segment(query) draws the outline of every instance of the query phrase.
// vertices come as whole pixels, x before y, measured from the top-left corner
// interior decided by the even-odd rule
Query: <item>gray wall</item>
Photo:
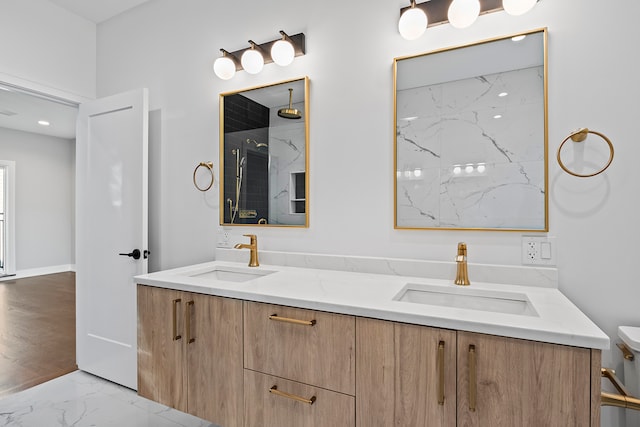
[[[31,133],[0,128],[0,159],[15,161],[15,204],[16,271],[66,266],[75,264],[74,238],[75,148],[75,141]]]

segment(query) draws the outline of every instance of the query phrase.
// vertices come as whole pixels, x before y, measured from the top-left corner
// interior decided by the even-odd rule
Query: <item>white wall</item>
[[[0,5],[0,40],[2,40],[2,53],[0,57],[0,81],[6,82],[20,86],[77,101],[95,98],[96,61],[95,63],[96,27],[94,23],[74,15],[46,0],[1,0]]]
[[[65,139],[0,128],[0,159],[15,161],[15,225],[16,247],[16,268],[18,275],[27,270],[43,270],[71,265],[75,264],[74,243],[74,204],[75,146],[74,141]]]
[[[399,9],[410,2],[402,0],[336,0],[292,2],[283,0],[231,2],[156,0],[98,26],[97,45],[97,92],[101,96],[139,87],[149,87],[151,107],[162,111],[162,139],[161,236],[151,237],[163,240],[161,267],[166,268],[213,259],[218,219],[218,186],[204,195],[193,187],[192,170],[201,161],[213,161],[218,168],[218,93],[308,75],[311,82],[310,125],[310,225],[309,229],[256,229],[262,249],[446,260],[453,260],[457,241],[467,241],[470,262],[520,265],[521,233],[393,230],[393,143],[392,58],[542,27],[549,28],[549,145],[550,235],[557,237],[560,289],[614,339],[620,324],[640,325],[640,287],[636,283],[637,223],[640,146],[635,128],[640,112],[640,88],[636,77],[640,59],[633,49],[635,21],[640,12],[640,3],[627,0],[607,9],[601,2],[574,0],[542,0],[527,16],[511,17],[502,12],[483,16],[469,29],[459,31],[447,25],[430,29],[419,41],[404,41],[397,32]],[[221,47],[231,51],[246,47],[249,37],[259,43],[276,38],[280,29],[292,34],[303,32],[307,35],[307,54],[285,69],[272,64],[256,77],[240,71],[230,82],[217,79],[210,68]],[[557,147],[570,131],[584,126],[606,133],[616,146],[616,157],[608,172],[592,179],[576,179],[561,171],[554,158]],[[621,358],[616,352],[604,354],[604,364],[619,367]],[[606,425],[616,425],[618,409],[604,409]],[[590,148],[598,152],[596,140],[589,140]],[[239,228],[234,233],[248,232],[248,228]]]

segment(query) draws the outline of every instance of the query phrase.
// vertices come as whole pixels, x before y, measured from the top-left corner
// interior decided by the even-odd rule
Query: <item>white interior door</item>
[[[148,246],[147,216],[148,144],[148,94],[146,88],[80,104],[77,126],[76,157],[77,172],[76,197],[76,248],[77,362],[80,369],[133,389],[137,389],[137,361],[136,288],[132,276],[147,273],[146,250]],[[140,258],[119,254],[133,254],[135,249],[141,252]]]

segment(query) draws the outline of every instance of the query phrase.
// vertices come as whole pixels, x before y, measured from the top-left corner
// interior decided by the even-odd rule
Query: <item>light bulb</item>
[[[455,166],[453,170],[453,172],[455,175],[459,175],[461,173],[461,169],[462,170],[460,166]]]
[[[241,58],[241,62],[242,66],[247,73],[252,74],[258,74],[262,69],[264,65],[264,59],[261,53],[254,49],[247,49],[243,54]]]
[[[411,7],[402,14],[398,23],[398,28],[402,37],[407,40],[414,40],[420,37],[426,30],[428,23],[427,17],[423,10],[417,7]]]
[[[235,74],[236,70],[236,66],[234,62],[228,57],[224,56],[216,59],[214,63],[213,68],[215,73],[220,79],[227,80],[231,79]]]
[[[454,0],[451,4],[448,10],[448,19],[451,25],[457,28],[464,28],[468,27],[474,23],[478,17],[480,12],[480,4],[479,0]]]
[[[503,7],[505,11],[509,14],[514,16],[521,15],[527,12],[533,8],[538,0],[503,0]]]
[[[272,45],[271,52],[271,56],[274,62],[278,65],[283,66],[287,66],[291,64],[294,60],[295,52],[293,45],[289,41],[285,40],[278,40]]]

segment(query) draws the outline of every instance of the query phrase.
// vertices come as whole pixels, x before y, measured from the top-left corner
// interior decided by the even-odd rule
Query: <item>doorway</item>
[[[11,275],[25,277],[71,270],[74,263],[74,233],[75,123],[77,115],[77,104],[37,92],[0,82],[0,176],[2,180],[0,186],[0,277]]]

